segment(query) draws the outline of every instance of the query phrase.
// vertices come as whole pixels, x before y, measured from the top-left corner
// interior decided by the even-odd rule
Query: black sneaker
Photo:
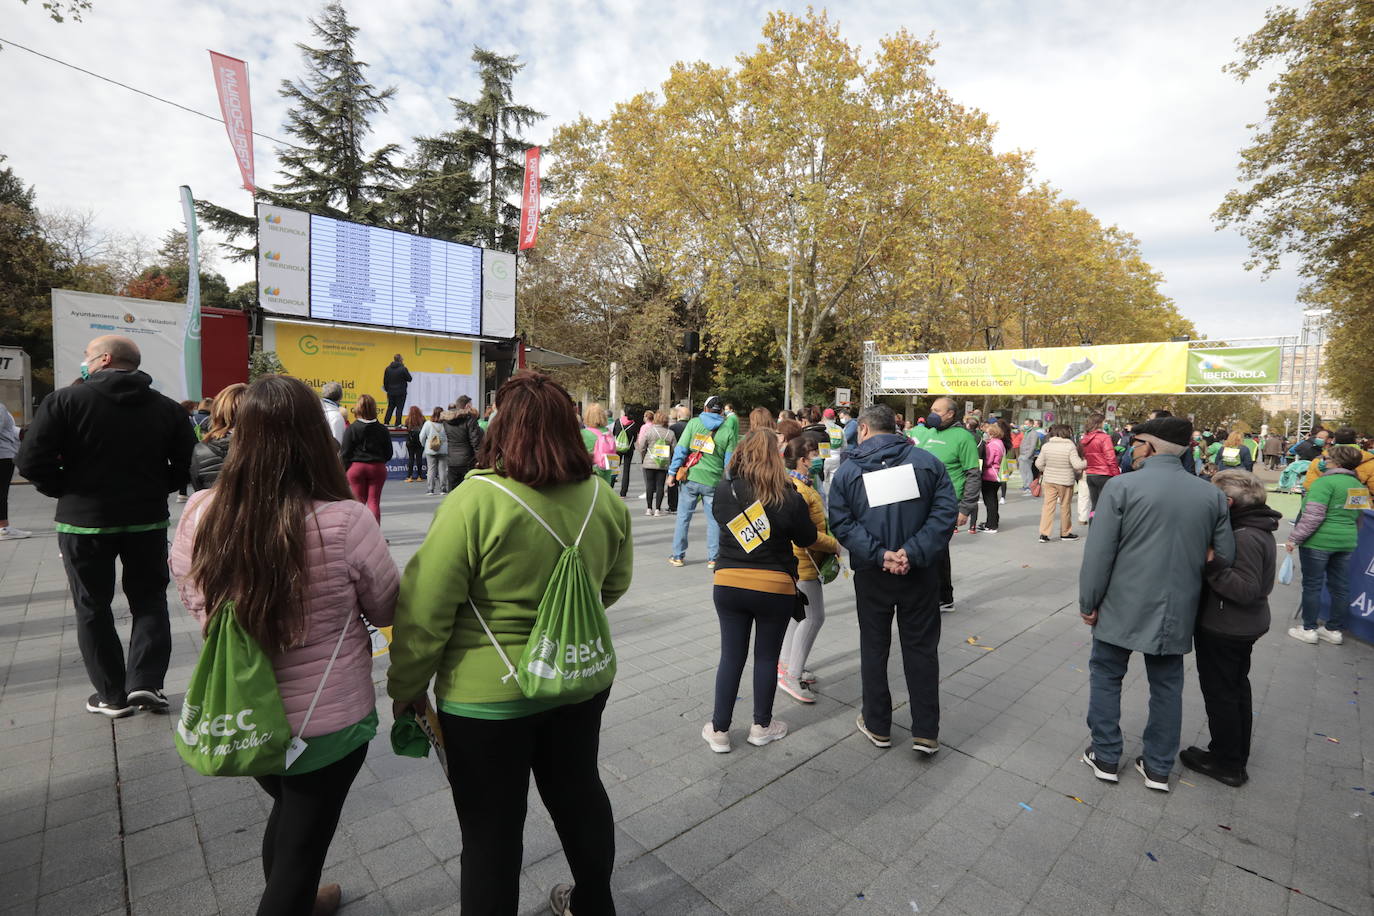
[[[128,700],[129,704],[146,711],[163,712],[169,708],[169,703],[162,690],[151,688],[140,688],[128,692]]]
[[[88,712],[99,714],[112,718],[126,717],[135,713],[135,708],[126,702],[121,705],[116,705],[105,702],[98,694],[92,694],[88,699],[85,707]]]
[[[1040,535],[1037,542],[1044,544],[1050,543],[1051,539],[1045,535]]]
[[[1148,772],[1145,767],[1142,757],[1136,757],[1135,768],[1144,778],[1147,788],[1166,793],[1170,791],[1168,780],[1168,774],[1159,775]]]
[[[1061,540],[1070,540],[1070,541],[1079,539],[1078,535],[1074,533],[1067,534],[1061,535]]]
[[[1210,752],[1191,745],[1179,753],[1179,759],[1188,768],[1228,786],[1237,787],[1243,786],[1248,780],[1248,774],[1243,767],[1237,770],[1228,769],[1217,764]]]
[[[1105,782],[1115,783],[1119,781],[1118,771],[1119,763],[1108,764],[1096,759],[1093,751],[1091,747],[1084,750],[1081,761],[1090,766],[1096,778]]]

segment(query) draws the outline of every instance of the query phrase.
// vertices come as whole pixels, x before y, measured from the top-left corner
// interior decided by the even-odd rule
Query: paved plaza
[[[827,620],[812,658],[820,701],[806,708],[779,692],[775,712],[792,727],[786,740],[756,749],[743,741],[750,720],[749,669],[736,708],[733,754],[713,755],[699,736],[710,709],[719,641],[699,516],[686,569],[667,567],[673,520],[643,518],[643,499],[629,500],[635,520],[636,578],[628,595],[610,611],[620,663],[600,742],[602,770],[617,820],[616,898],[621,914],[1136,914],[1370,914],[1374,733],[1362,734],[1363,679],[1374,685],[1374,650],[1363,644],[1304,646],[1283,635],[1299,595],[1295,587],[1276,587],[1274,628],[1256,647],[1253,672],[1256,718],[1250,784],[1235,791],[1177,767],[1169,795],[1150,792],[1131,769],[1115,787],[1099,783],[1078,759],[1086,744],[1088,630],[1076,614],[1077,574],[1083,543],[1035,543],[1039,504],[1012,493],[997,536],[957,534],[953,550],[958,611],[942,619],[942,751],[931,760],[912,753],[906,730],[895,728],[893,749],[879,750],[854,731],[860,688],[852,585],[843,578],[826,588]],[[252,914],[262,883],[258,854],[269,801],[251,780],[204,778],[183,766],[172,744],[169,717],[144,714],[113,722],[83,711],[89,685],[78,653],[67,586],[51,521],[55,503],[20,485],[12,491],[11,518],[36,536],[0,545],[0,914]],[[323,880],[342,884],[347,915],[456,913],[462,841],[438,762],[395,757],[389,749],[384,656],[376,668],[382,728],[347,804]],[[569,874],[550,820],[532,792],[527,825],[521,913],[547,913],[546,891]],[[383,495],[383,526],[399,564],[417,549],[436,504],[419,485],[390,482]],[[176,709],[195,662],[200,638],[172,591],[174,651],[167,687]],[[1137,656],[1122,701],[1127,760],[1139,753],[1147,690]],[[1206,744],[1205,719],[1189,655],[1183,742]],[[897,727],[905,720],[905,690],[896,658],[891,671]]]

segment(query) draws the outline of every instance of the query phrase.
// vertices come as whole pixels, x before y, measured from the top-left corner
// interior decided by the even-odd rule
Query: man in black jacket
[[[86,710],[111,717],[131,715],[135,708],[165,710],[168,704],[162,690],[170,656],[171,640],[166,591],[169,580],[167,562],[168,494],[187,483],[195,436],[180,404],[151,389],[152,378],[138,369],[142,357],[134,341],[106,335],[89,342],[81,368],[84,383],[56,391],[41,404],[18,455],[18,469],[42,494],[57,498],[56,526],[76,616],[78,642],[89,677],[97,692],[88,699]],[[123,565],[123,588],[133,616],[127,663],[112,612],[116,556]]]
[[[399,426],[404,417],[404,409],[409,383],[412,379],[412,375],[404,365],[401,354],[395,354],[392,362],[384,369],[383,389],[389,403],[384,418],[383,425],[390,426],[395,425]]]
[[[1277,552],[1274,534],[1283,515],[1265,504],[1266,492],[1263,483],[1249,471],[1227,470],[1214,475],[1211,482],[1226,494],[1235,541],[1235,562],[1229,566],[1215,558],[1208,562],[1194,640],[1199,684],[1204,697],[1211,739],[1207,751],[1192,745],[1178,754],[1184,766],[1236,788],[1248,781],[1247,767],[1253,723],[1251,687],[1248,678],[1253,644],[1270,629],[1269,596],[1275,581]]]
[[[668,427],[674,434],[674,439],[679,442],[691,416],[690,404],[686,407],[678,406],[673,408],[673,416],[677,419]],[[669,515],[675,515],[677,511],[679,494],[679,487],[673,486],[667,489],[668,511]]]
[[[857,446],[835,472],[829,493],[829,522],[834,535],[847,548],[854,577],[861,654],[862,709],[856,727],[878,748],[891,747],[892,700],[887,674],[892,625],[895,614],[912,720],[913,751],[929,755],[939,750],[938,650],[940,627],[938,556],[948,547],[958,513],[958,499],[942,461],[898,434],[892,408],[880,404],[865,408],[859,419]]]

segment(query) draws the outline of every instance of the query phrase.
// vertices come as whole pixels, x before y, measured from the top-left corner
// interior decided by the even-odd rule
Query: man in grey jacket
[[[1119,724],[1121,684],[1132,651],[1143,654],[1150,690],[1149,716],[1143,735],[1144,752],[1135,762],[1148,787],[1165,792],[1180,742],[1184,654],[1190,651],[1207,561],[1230,566],[1236,551],[1224,493],[1184,470],[1177,457],[1191,442],[1191,423],[1183,418],[1163,417],[1136,426],[1132,447],[1133,473],[1112,478],[1102,490],[1080,572],[1080,615],[1094,629],[1090,663],[1089,727],[1093,741],[1082,757],[1101,781],[1117,782],[1123,743]]]

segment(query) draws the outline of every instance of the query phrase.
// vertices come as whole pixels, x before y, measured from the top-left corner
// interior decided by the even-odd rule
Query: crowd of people
[[[389,388],[387,417],[365,393],[346,409],[337,383],[316,392],[292,377],[271,375],[227,388],[192,414],[152,389],[133,341],[111,335],[87,345],[80,383],[46,398],[15,456],[20,472],[57,503],[56,521],[83,660],[94,690],[85,709],[110,718],[170,708],[164,685],[170,657],[169,577],[202,630],[231,617],[269,658],[297,751],[281,769],[254,777],[273,804],[263,839],[261,913],[333,913],[342,889],[318,882],[345,801],[379,727],[368,625],[394,627],[387,690],[396,722],[436,717],[462,841],[460,903],[465,913],[512,912],[517,904],[530,776],[562,841],[573,880],[549,892],[554,914],[613,913],[614,817],[598,768],[599,732],[616,660],[606,611],[630,589],[633,561],[629,467],[641,463],[645,517],[676,516],[668,564],[686,566],[692,521],[701,508],[721,645],[711,715],[700,731],[711,752],[730,753],[738,688],[752,654],[752,709],[746,743],[762,748],[789,735],[773,708],[779,691],[803,705],[824,701],[809,660],[826,618],[826,587],[848,566],[856,604],[862,694],[855,732],[880,749],[893,746],[893,702],[887,673],[894,623],[907,691],[912,751],[924,758],[940,752],[939,649],[942,615],[955,611],[951,540],[1003,531],[1009,481],[1042,500],[1038,541],[1075,541],[1074,521],[1091,525],[1080,568],[1079,613],[1092,631],[1086,763],[1099,780],[1118,782],[1126,753],[1119,723],[1121,686],[1132,653],[1142,655],[1150,690],[1148,721],[1134,766],[1149,788],[1167,793],[1175,761],[1233,787],[1246,783],[1252,723],[1248,673],[1253,643],[1269,630],[1281,519],[1252,469],[1271,447],[1238,431],[1195,434],[1191,422],[1163,411],[1114,431],[1102,414],[1089,415],[1079,436],[1068,424],[966,414],[942,396],[911,426],[885,404],[739,415],[723,396],[708,397],[695,417],[686,407],[609,415],[598,403],[579,407],[552,378],[523,370],[501,387],[484,415],[465,397],[426,416]],[[1319,430],[1281,452],[1307,462],[1302,509],[1283,546],[1301,560],[1303,622],[1288,633],[1303,643],[1341,645],[1346,622],[1345,571],[1374,481],[1374,455],[1355,446],[1353,429]],[[380,496],[393,446],[385,424],[394,418],[406,429],[407,478],[444,495],[421,547],[401,571],[380,531]],[[1211,744],[1181,749],[1184,655],[1195,648]],[[111,611],[117,558],[133,622],[126,656]],[[169,493],[190,489],[168,551]],[[570,621],[603,628],[564,645],[553,631]],[[12,438],[0,422],[0,474]],[[387,377],[410,376],[398,356]],[[0,536],[10,528],[0,490]]]

